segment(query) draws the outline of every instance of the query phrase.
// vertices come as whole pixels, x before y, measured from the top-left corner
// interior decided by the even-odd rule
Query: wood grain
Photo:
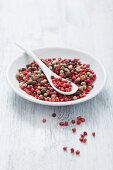
[[[74,170],[112,170],[113,168],[113,104],[112,100],[113,94],[113,80],[112,76],[113,68],[113,18],[113,0],[102,0],[98,1],[82,0],[50,0],[46,1],[34,0],[0,0],[0,82],[1,80],[0,87],[0,170]],[[21,98],[14,93],[7,83],[5,71],[10,61],[17,57],[17,55],[22,52],[13,44],[16,40],[26,44],[25,45],[29,48],[34,49],[40,47],[57,46],[74,48],[82,50],[92,54],[102,62],[106,68],[108,77],[106,85],[102,92],[95,98],[87,102],[75,106],[61,107],[51,107],[39,105],[29,102]],[[79,114],[86,117],[86,123],[78,128],[76,135],[72,134],[70,128],[59,128],[57,123],[61,120],[74,118]],[[62,145],[73,146],[81,150],[81,155],[77,157],[68,153],[64,153],[62,150]],[[88,144],[84,145],[78,141],[78,134],[84,130],[89,131],[88,140]],[[59,115],[54,121],[51,115],[54,111]],[[43,125],[41,121],[43,117],[47,117],[47,123]],[[90,135],[92,131],[96,131],[96,136],[94,140],[91,135]]]

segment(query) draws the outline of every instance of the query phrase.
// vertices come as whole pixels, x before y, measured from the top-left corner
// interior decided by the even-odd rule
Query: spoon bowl
[[[86,53],[76,50],[69,49],[65,48],[43,48],[41,49],[37,49],[33,51],[36,55],[36,56],[40,58],[42,55],[44,59],[51,58],[49,57],[57,58],[61,57],[62,58],[68,58],[66,59],[72,58],[70,59],[76,58],[80,58],[81,62],[84,63],[89,63],[91,66],[91,70],[92,68],[95,72],[97,76],[97,78],[94,84],[94,88],[91,91],[86,97],[71,101],[61,102],[51,102],[39,100],[27,94],[27,93],[20,89],[18,82],[15,77],[16,74],[19,68],[25,67],[25,66],[33,61],[32,57],[27,56],[25,53],[23,53],[17,57],[18,56],[14,57],[17,58],[8,66],[6,74],[7,75],[7,79],[10,85],[17,94],[25,99],[26,99],[32,102],[45,105],[54,106],[64,106],[76,104],[84,102],[94,97],[98,94],[100,93],[104,86],[106,81],[106,72],[102,64],[97,60],[90,55]]]

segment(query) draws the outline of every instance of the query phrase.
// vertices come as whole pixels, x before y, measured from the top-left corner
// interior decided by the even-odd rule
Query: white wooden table
[[[0,170],[113,170],[113,74],[113,17],[113,0],[96,0],[92,1],[88,0],[84,1],[85,0],[44,0],[0,0]],[[14,93],[8,84],[6,78],[5,71],[10,61],[16,58],[22,51],[12,44],[16,41],[24,43],[28,48],[33,49],[40,47],[57,46],[74,48],[82,50],[90,53],[102,61],[107,71],[108,77],[106,85],[102,92],[95,98],[87,102],[73,106],[63,107],[51,107],[34,104],[23,99]],[[57,125],[60,120],[67,119],[69,120],[78,115],[82,115],[87,119],[86,123],[78,128],[76,135],[72,134],[70,128],[61,128]],[[89,134],[93,131],[96,131],[96,136],[94,140],[91,135],[88,136],[88,142],[85,146],[78,141],[78,136],[83,130],[87,130]],[[78,157],[62,151],[62,146],[66,144],[69,147],[73,146],[81,151],[81,155]],[[52,112],[57,112],[58,118],[54,120],[51,116]],[[41,121],[43,117],[47,117],[47,123],[43,124]]]

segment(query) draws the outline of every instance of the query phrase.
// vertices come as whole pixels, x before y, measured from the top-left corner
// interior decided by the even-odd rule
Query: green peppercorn
[[[20,81],[19,86],[22,86],[23,84],[23,82],[21,82]]]
[[[65,71],[65,67],[63,66],[61,66],[61,68],[64,72]]]
[[[67,64],[63,63],[62,65],[67,68]]]
[[[79,72],[82,72],[82,69],[80,69]]]
[[[42,82],[41,80],[40,85],[43,86],[44,84],[43,80]]]
[[[80,81],[80,77],[79,77],[74,81],[77,83],[81,82]]]
[[[79,90],[75,93],[78,95],[80,95],[82,91]]]
[[[38,71],[34,71],[35,74],[38,74]]]
[[[44,88],[42,88],[41,92],[43,95],[46,91],[46,89]]]
[[[69,70],[72,70],[73,66],[71,65],[68,66]]]
[[[27,85],[27,83],[24,83],[23,86],[26,87]]]
[[[31,77],[31,72],[28,72],[28,76]]]
[[[57,62],[57,60],[53,60],[55,61],[52,61],[52,65],[55,65]]]
[[[53,67],[52,66],[48,66],[50,67],[48,68],[52,70]]]
[[[73,100],[77,100],[77,97],[75,96],[74,95]]]
[[[19,69],[18,69],[19,72],[23,70]]]
[[[85,82],[81,82],[81,85],[86,85],[86,83]]]
[[[50,92],[50,95],[54,94],[54,92]]]
[[[79,86],[78,89],[81,91],[83,91],[83,86]]]
[[[27,69],[28,68],[32,66],[29,64],[26,65]]]
[[[57,96],[54,94],[52,94],[51,97],[54,98]]]
[[[66,77],[70,77],[71,76],[71,72],[67,72],[66,75]]]
[[[41,92],[40,90],[39,90],[37,90],[37,94],[39,94],[40,96]]]
[[[44,79],[43,82],[44,84],[47,83],[47,79]]]
[[[25,76],[22,74],[20,74],[20,77],[23,78]]]
[[[90,73],[89,76],[91,78],[94,76]]]
[[[44,93],[44,97],[47,97],[49,95],[46,93]]]
[[[44,75],[42,72],[40,76],[43,77]]]
[[[31,67],[31,71],[35,71],[35,67]]]
[[[84,85],[82,86],[84,90],[86,89],[86,85]]]
[[[32,85],[34,86],[38,83],[36,81],[32,81]]]
[[[42,89],[41,88],[41,86],[38,86],[38,90]]]
[[[90,72],[85,73],[89,76],[90,74]]]
[[[32,80],[37,81],[38,77],[39,76],[35,76],[33,77],[32,75]]]
[[[80,72],[80,70],[81,72],[80,67],[76,67],[75,70],[76,72]]]
[[[32,64],[32,67],[35,67],[35,64]]]
[[[65,68],[66,73],[67,72],[69,72],[71,71],[67,68]]]
[[[32,80],[29,80],[27,83],[27,85],[32,85]]]
[[[27,69],[23,68],[20,70],[24,71]]]
[[[60,73],[64,73],[64,71],[62,70],[60,70]]]
[[[42,95],[40,95],[39,98],[40,100],[44,100],[44,96]]]
[[[41,74],[41,71],[37,71],[38,74]]]
[[[88,86],[88,87],[91,91],[92,87],[92,86]]]
[[[16,79],[19,80],[19,76],[20,77],[18,72],[16,75]]]
[[[68,78],[66,78],[66,80],[71,80]]]
[[[23,77],[23,80],[26,80],[26,77]]]

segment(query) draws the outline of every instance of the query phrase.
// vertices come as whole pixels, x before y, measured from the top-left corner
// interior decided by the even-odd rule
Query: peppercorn
[[[95,132],[92,132],[92,136],[95,136]]]
[[[87,132],[85,131],[83,132],[84,136],[87,136]]]
[[[73,100],[77,100],[77,97],[75,96],[74,95]]]
[[[68,121],[65,121],[64,124],[66,126],[68,126]]]
[[[77,154],[75,155],[77,155],[81,154],[80,153],[79,149],[78,151],[77,149],[75,153]]]
[[[43,88],[41,91],[42,95],[43,94],[46,92],[46,88]]]
[[[30,64],[27,64],[26,67],[29,68],[30,66]]]
[[[76,132],[76,128],[72,128],[72,132],[75,133]]]
[[[81,82],[80,81],[80,78],[79,77],[74,81],[77,83]]]
[[[27,85],[31,85],[32,84],[32,80],[29,80],[27,83]]]
[[[52,117],[56,117],[56,113],[54,113],[53,112]]]
[[[74,148],[70,148],[71,153],[74,153]]]
[[[42,121],[44,124],[46,122],[46,118],[43,118]]]
[[[65,122],[60,122],[59,124],[60,126],[64,126],[65,124]]]
[[[31,85],[32,84],[34,86],[38,83],[36,81],[32,81]]]
[[[75,124],[75,120],[73,118],[71,121],[72,124]]]
[[[20,77],[18,72],[16,75],[16,79],[19,80],[19,76]]]
[[[64,145],[63,150],[66,151],[67,149],[66,145],[65,147]]]
[[[24,71],[27,69],[25,68],[20,69],[23,71]]]

